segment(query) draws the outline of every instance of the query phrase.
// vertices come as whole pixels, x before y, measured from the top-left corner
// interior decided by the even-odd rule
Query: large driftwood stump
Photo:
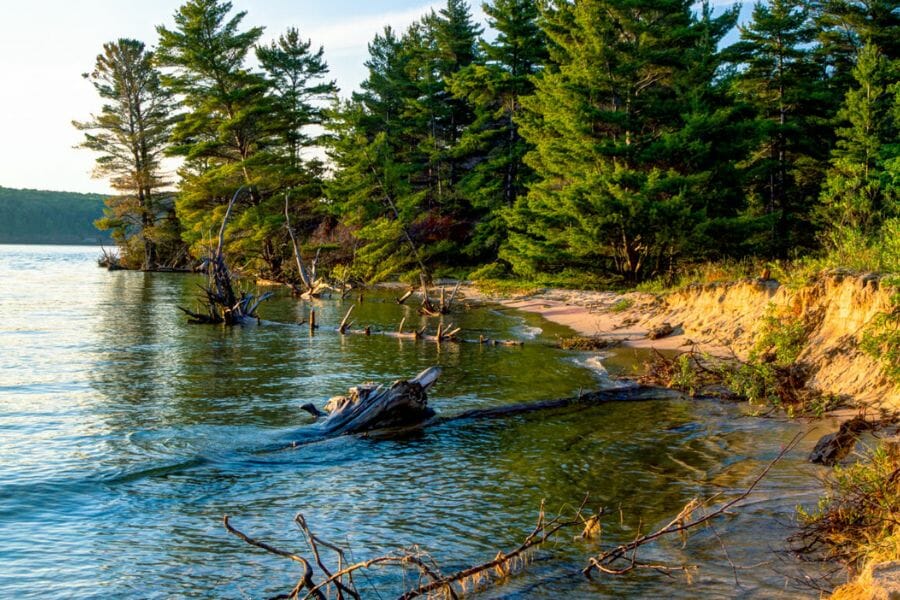
[[[203,289],[206,302],[205,312],[192,311],[179,306],[178,308],[189,316],[192,324],[212,324],[239,325],[249,322],[259,322],[257,307],[272,295],[269,291],[257,297],[253,294],[241,291],[239,296],[234,290],[232,274],[224,259],[224,241],[225,229],[235,203],[244,188],[240,187],[235,193],[229,203],[218,234],[218,243],[215,249],[204,262],[204,267],[207,273],[208,284]]]
[[[439,377],[441,370],[437,367],[430,367],[412,379],[396,381],[388,388],[374,384],[364,384],[350,388],[347,396],[338,396],[331,398],[325,406],[324,412],[309,404],[302,407],[321,420],[315,424],[324,436],[331,436],[361,433],[379,429],[386,429],[419,425],[431,420],[436,414],[427,404],[427,391]]]

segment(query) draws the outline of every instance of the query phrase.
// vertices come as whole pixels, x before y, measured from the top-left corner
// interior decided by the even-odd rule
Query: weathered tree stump
[[[437,367],[430,367],[412,379],[396,381],[388,388],[374,384],[364,384],[350,388],[347,396],[337,396],[330,399],[324,407],[324,412],[309,404],[301,407],[322,420],[315,424],[320,433],[328,437],[340,435],[360,433],[380,429],[407,427],[424,423],[432,419],[436,414],[427,404],[427,391],[439,377],[441,369]]]
[[[253,294],[241,291],[239,295],[234,291],[232,275],[224,259],[224,235],[226,226],[235,202],[244,188],[238,189],[229,203],[218,234],[218,243],[216,249],[204,262],[208,280],[207,286],[203,288],[206,302],[206,312],[190,311],[182,307],[177,307],[189,316],[191,323],[202,324],[214,324],[239,325],[249,321],[260,322],[256,310],[262,302],[273,295],[267,292],[257,297]]]

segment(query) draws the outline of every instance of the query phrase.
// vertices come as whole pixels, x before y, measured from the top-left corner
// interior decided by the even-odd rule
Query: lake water
[[[194,276],[105,271],[96,267],[96,247],[0,246],[0,597],[135,598],[190,597],[260,598],[288,591],[297,580],[294,564],[243,544],[223,530],[221,516],[228,513],[237,527],[268,542],[309,555],[291,518],[301,511],[319,536],[348,547],[357,560],[418,542],[449,572],[515,547],[532,527],[542,498],[551,512],[588,494],[611,511],[599,544],[621,542],[674,516],[692,497],[739,492],[794,434],[810,425],[746,416],[744,407],[689,399],[633,402],[483,421],[451,422],[391,440],[344,437],[280,452],[260,453],[257,449],[292,440],[310,419],[298,406],[323,401],[362,381],[391,382],[437,364],[445,370],[429,397],[439,414],[450,415],[467,409],[563,397],[602,385],[597,356],[551,349],[554,337],[570,333],[537,317],[484,306],[449,317],[470,337],[528,338],[524,347],[440,346],[378,336],[340,336],[332,332],[351,302],[325,299],[314,302],[322,329],[314,336],[293,324],[307,316],[309,305],[282,293],[261,308],[262,317],[285,325],[228,329],[188,324],[176,305],[193,306],[199,280]],[[745,508],[716,527],[735,565],[740,587],[715,534],[708,529],[694,534],[685,549],[674,539],[646,552],[649,559],[700,565],[692,585],[651,571],[590,583],[576,573],[599,543],[567,541],[545,548],[526,572],[484,595],[491,598],[670,597],[818,597],[792,580],[796,565],[782,551],[797,503],[814,504],[820,472],[803,461],[817,435],[811,435],[771,473]],[[354,312],[357,323],[390,330],[406,315],[408,327],[424,323],[411,307],[396,305],[388,294],[369,294]],[[365,597],[391,597],[402,583],[397,571],[356,578]],[[601,361],[613,374],[629,370],[641,358],[625,351]]]

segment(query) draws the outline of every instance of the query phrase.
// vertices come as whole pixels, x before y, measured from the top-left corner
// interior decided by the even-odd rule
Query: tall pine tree
[[[178,240],[178,228],[161,163],[174,122],[174,102],[171,94],[161,86],[160,74],[154,65],[154,56],[142,42],[130,38],[104,44],[102,54],[97,56],[94,71],[83,74],[92,84],[104,103],[99,114],[86,122],[72,122],[78,129],[85,132],[85,138],[80,146],[99,153],[96,163],[95,176],[109,178],[112,186],[121,195],[108,199],[104,217],[97,222],[98,228],[111,230],[122,252],[122,257],[127,265],[151,269],[171,260],[180,247]]]
[[[189,0],[175,13],[175,28],[156,27],[160,37],[158,55],[160,63],[169,69],[164,81],[171,91],[181,97],[185,111],[172,134],[173,154],[184,157],[177,208],[185,227],[185,237],[196,256],[205,254],[204,241],[222,220],[227,202],[239,187],[246,186],[251,197],[251,204],[259,204],[265,192],[265,184],[255,170],[261,164],[259,153],[270,141],[271,133],[266,124],[270,104],[267,98],[267,84],[262,75],[249,71],[246,58],[262,34],[262,28],[256,27],[241,31],[241,24],[246,12],[231,13],[231,2],[216,0]],[[229,239],[235,244],[239,239],[238,232],[233,225]],[[260,255],[265,253],[264,246],[254,250]]]
[[[506,237],[506,224],[502,212],[513,206],[533,177],[533,173],[523,160],[530,147],[521,136],[515,118],[522,110],[521,98],[533,92],[532,77],[537,74],[547,60],[546,38],[538,23],[538,5],[536,0],[496,0],[483,5],[490,27],[498,33],[493,43],[482,42],[481,47],[485,62],[472,64],[461,70],[449,82],[455,96],[468,102],[474,109],[474,119],[462,134],[453,153],[465,161],[467,172],[459,181],[459,192],[471,203],[476,221],[466,253],[480,261],[493,260]]]
[[[822,214],[828,226],[829,237],[837,246],[849,238],[872,238],[886,219],[898,215],[900,193],[890,171],[899,154],[897,141],[900,131],[892,113],[896,99],[889,89],[891,64],[871,42],[862,48],[853,71],[855,86],[847,92],[844,105],[838,116],[844,125],[838,129],[838,141],[832,154],[831,165],[822,194]]]
[[[751,214],[766,215],[772,223],[769,235],[769,252],[784,257],[795,246],[811,243],[809,217],[817,195],[830,143],[829,106],[824,67],[815,61],[811,46],[817,34],[807,6],[795,0],[773,0],[769,3],[756,2],[750,23],[740,27],[741,40],[728,50],[741,70],[734,84],[738,101],[747,103],[756,110],[756,146],[745,165],[747,180],[747,193],[751,203]]]
[[[461,249],[470,230],[471,208],[456,186],[466,172],[464,161],[456,152],[459,139],[474,117],[470,105],[450,93],[449,80],[453,75],[479,58],[477,43],[480,30],[473,21],[467,4],[461,0],[449,0],[446,7],[413,24],[399,39],[390,28],[370,43],[369,76],[351,102],[342,106],[331,126],[336,135],[330,153],[337,169],[328,193],[341,216],[354,227],[361,246],[357,253],[357,265],[365,279],[379,279],[398,273],[424,272],[429,276],[437,267],[461,263]]]
[[[608,0],[587,0],[573,4],[563,3],[543,15],[553,65],[536,80],[535,94],[523,101],[527,112],[519,120],[524,138],[536,147],[525,157],[540,179],[510,213],[510,242],[502,254],[523,276],[569,270],[582,273],[615,272],[632,281],[662,272],[688,245],[705,218],[710,173],[702,169],[693,151],[682,146],[685,116],[701,106],[685,92],[686,80],[696,75],[697,50],[715,30],[697,21],[688,0],[637,0],[625,4]]]

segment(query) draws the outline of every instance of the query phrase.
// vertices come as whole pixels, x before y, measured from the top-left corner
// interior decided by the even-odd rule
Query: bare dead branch
[[[581,572],[590,579],[594,571],[610,574],[620,575],[629,572],[635,568],[656,568],[636,561],[637,549],[662,537],[674,534],[682,535],[688,531],[724,515],[733,507],[748,497],[774,466],[791,450],[798,444],[804,434],[799,432],[784,446],[776,457],[767,465],[741,494],[697,518],[691,519],[693,513],[710,503],[715,497],[702,502],[696,499],[688,503],[677,516],[664,526],[650,534],[637,536],[633,541],[618,546],[589,559],[588,564]],[[630,563],[625,567],[617,568],[613,566],[624,559]]]

